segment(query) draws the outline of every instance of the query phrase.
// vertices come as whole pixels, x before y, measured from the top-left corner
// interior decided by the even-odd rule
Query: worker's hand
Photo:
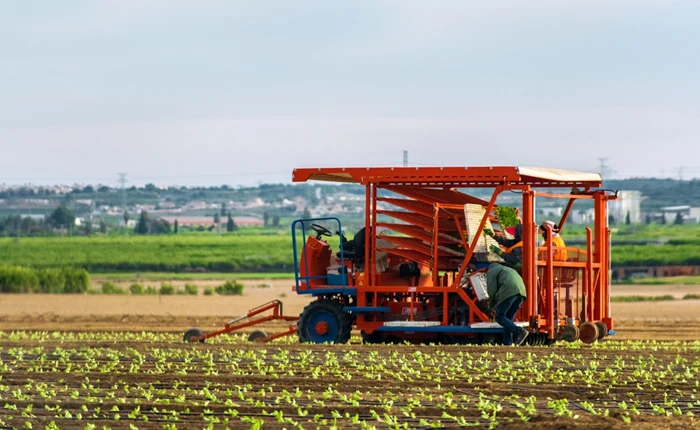
[[[490,237],[494,237],[494,233],[491,229],[485,228],[483,230],[483,234]]]
[[[489,248],[490,251],[499,255],[501,255],[502,251],[501,248],[495,245],[491,245]]]

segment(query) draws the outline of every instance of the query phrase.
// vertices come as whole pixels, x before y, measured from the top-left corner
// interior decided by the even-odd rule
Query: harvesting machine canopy
[[[495,199],[505,191],[520,193],[522,201],[518,223],[522,225],[522,237],[517,237],[522,255],[515,266],[526,284],[527,298],[514,320],[530,331],[529,342],[536,344],[552,343],[557,340],[593,342],[611,333],[613,326],[609,303],[610,232],[607,223],[607,201],[616,198],[616,193],[599,189],[603,182],[599,174],[531,167],[494,166],[490,167],[366,167],[300,168],[293,171],[293,182],[320,181],[361,184],[365,187],[365,226],[349,241],[342,233],[341,221],[335,217],[297,220],[291,225],[295,271],[295,292],[315,297],[287,332],[274,336],[256,335],[263,340],[297,332],[301,341],[346,343],[353,328],[359,330],[367,343],[401,340],[458,343],[487,343],[498,341],[503,333],[502,327],[493,321],[493,310],[488,307],[485,272],[492,262],[503,262],[500,255],[490,251],[499,244],[492,237],[483,234],[486,228],[508,239],[507,225],[502,225]],[[554,247],[551,240],[538,245],[539,226],[535,221],[536,197],[563,199],[569,201],[556,227],[562,234],[575,200],[584,199],[593,201],[595,220],[587,230],[586,248]],[[264,310],[273,310],[273,316],[264,319],[295,319],[281,314],[281,303],[256,308],[243,318],[250,318]],[[189,337],[190,342],[251,325],[257,321],[234,325],[239,319],[228,324],[224,330],[208,335]],[[493,188],[492,196],[486,200],[462,192],[469,188]],[[337,249],[332,249],[326,238],[333,235],[332,230],[339,235]],[[544,236],[551,237],[551,226],[546,226]]]
[[[460,188],[465,187],[492,187],[497,184],[526,185],[537,187],[569,187],[573,186],[600,187],[602,182],[600,174],[564,170],[532,167],[496,166],[498,167],[374,167],[302,168],[293,170],[293,182],[305,182],[311,180],[352,183],[365,185],[372,184],[419,185]]]

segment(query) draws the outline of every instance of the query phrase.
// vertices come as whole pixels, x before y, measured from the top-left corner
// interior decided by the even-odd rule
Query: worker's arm
[[[522,261],[522,253],[519,248],[518,248],[509,253],[503,253],[501,256],[504,260],[507,263],[511,265],[517,265],[521,263]]]
[[[509,248],[519,242],[518,240],[514,239],[508,239],[504,237],[498,236],[494,236],[496,237],[493,237],[499,244],[507,248]]]

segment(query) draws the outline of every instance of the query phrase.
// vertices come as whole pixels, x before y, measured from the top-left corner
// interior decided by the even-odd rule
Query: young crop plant
[[[172,284],[168,283],[161,283],[161,285],[158,291],[159,296],[160,295],[173,295],[176,293],[176,289]]]
[[[114,295],[121,295],[126,294],[126,291],[120,287],[111,282],[106,282],[102,284],[102,292],[103,294]]]
[[[198,295],[199,293],[199,288],[194,284],[190,283],[186,283],[184,287],[184,290],[185,294],[190,295]]]
[[[215,292],[220,295],[242,295],[243,293],[244,285],[236,281],[229,281],[215,288]]]
[[[197,428],[256,425],[256,418],[269,425],[291,428],[314,428],[318,426],[414,428],[418,426],[468,426],[495,427],[554,417],[564,423],[576,419],[586,424],[632,421],[660,416],[672,419],[687,427],[688,413],[698,412],[696,377],[700,369],[700,342],[649,342],[612,340],[594,346],[519,350],[471,346],[437,348],[423,345],[322,345],[309,347],[286,339],[261,346],[249,344],[243,336],[221,337],[212,348],[182,344],[175,334],[156,332],[42,332],[18,331],[0,333],[0,384],[4,420],[16,426],[45,415],[63,427],[84,427],[85,420],[99,420],[109,427],[121,427],[125,422],[141,428],[141,423],[175,424],[179,428]]]

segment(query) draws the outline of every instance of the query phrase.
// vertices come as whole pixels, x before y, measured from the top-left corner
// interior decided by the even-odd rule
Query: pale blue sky
[[[700,1],[510,1],[506,2],[446,1],[284,1],[168,0],[54,1],[0,2],[0,183],[116,183],[117,172],[126,172],[133,183],[190,184],[243,184],[290,181],[293,167],[348,165],[352,166],[401,164],[402,149],[408,150],[410,162],[425,165],[469,165],[518,164],[597,171],[598,157],[606,157],[619,176],[676,176],[674,169],[684,165],[685,176],[700,176],[700,162],[694,161],[700,139]]]

